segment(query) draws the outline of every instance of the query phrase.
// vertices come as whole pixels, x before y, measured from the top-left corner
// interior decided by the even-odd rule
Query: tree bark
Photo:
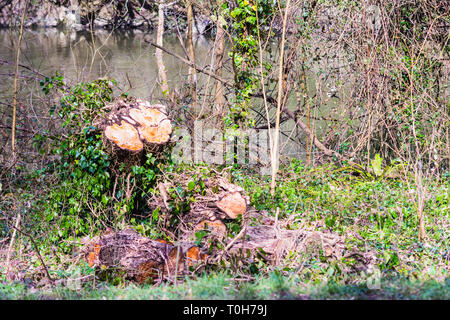
[[[276,176],[278,169],[279,163],[279,138],[280,122],[281,106],[282,102],[283,78],[283,66],[284,50],[286,30],[287,18],[288,13],[289,9],[290,0],[287,0],[283,21],[283,25],[282,34],[280,54],[279,69],[278,93],[275,129],[273,141],[272,155],[271,164],[272,168],[271,191],[270,190],[272,197],[275,194]]]
[[[162,51],[157,47],[155,51],[155,55],[156,61],[158,68],[158,74],[160,85],[163,94],[166,99],[169,95],[169,89],[166,72],[164,62],[163,63]],[[164,9],[165,5],[160,1],[158,7],[158,19],[157,34],[157,38],[156,42],[161,48],[163,45],[164,23]]]
[[[12,153],[12,162],[14,167],[16,156],[15,145],[15,141],[16,135],[15,137],[16,121],[17,106],[18,84],[18,75],[19,71],[18,71],[20,55],[21,44],[23,33],[23,29],[26,15],[26,11],[28,6],[29,0],[27,0],[23,10],[21,22],[19,34],[19,38],[17,44],[16,54],[15,61],[14,87],[13,107],[12,124],[12,139],[11,143]]]
[[[225,32],[221,25],[220,20],[217,23],[217,28],[215,40],[216,45],[215,56],[215,73],[218,77],[222,77],[223,62],[224,52],[224,48]],[[226,102],[224,94],[224,86],[222,82],[216,80],[215,85],[214,104],[218,111],[223,112]]]
[[[189,59],[195,65],[195,54],[193,40],[193,28],[194,22],[193,9],[192,4],[190,0],[186,0],[187,14],[187,43]],[[189,66],[188,77],[189,89],[192,99],[191,105],[194,111],[197,105],[197,77],[195,67]]]

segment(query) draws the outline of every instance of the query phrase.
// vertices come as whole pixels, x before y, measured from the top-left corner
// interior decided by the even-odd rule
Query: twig
[[[194,68],[199,72],[206,74],[228,86],[231,87],[234,85],[228,81],[227,80],[216,75],[215,74],[208,71],[203,68],[200,67],[196,64],[184,58],[177,54],[172,52],[165,48],[151,41],[152,40],[145,39],[144,41],[161,50],[175,57],[183,62],[188,65]]]
[[[10,269],[10,261],[12,249],[14,245],[16,234],[16,229],[14,229],[13,232],[9,246],[7,254],[6,269],[6,273],[8,276]],[[20,213],[19,212],[16,219],[15,228],[17,228],[19,227],[21,217]]]
[[[45,271],[46,275],[46,276],[52,285],[53,285],[55,281],[50,275],[47,267],[43,260],[36,243],[33,237],[29,234],[23,231],[17,227],[10,225],[10,227],[14,228],[18,232],[23,235],[27,237],[31,240],[32,243],[36,253]]]
[[[234,243],[242,237],[246,231],[246,229],[248,228],[244,227],[235,238],[231,241],[230,242],[225,248],[222,253],[222,255],[229,249],[234,245]]]
[[[28,70],[35,74],[40,76],[44,78],[47,76],[34,69],[26,65],[20,64],[19,62],[18,66],[20,67]],[[0,65],[5,64],[14,65],[14,62],[9,61],[1,59],[0,60]]]
[[[312,131],[308,128],[306,124],[301,121],[292,111],[286,108],[285,107],[282,111],[295,121],[298,126],[309,136],[314,145],[326,155],[330,157],[331,157],[335,156],[338,160],[343,161],[347,161],[350,165],[354,166],[358,166],[359,165],[337,152],[331,149],[329,149],[320,141],[317,138]]]
[[[15,134],[16,120],[17,106],[18,84],[19,71],[18,69],[19,65],[20,51],[22,38],[23,34],[23,30],[26,13],[27,8],[29,0],[26,0],[22,15],[21,23],[20,28],[16,54],[15,61],[14,84],[13,110],[12,123],[12,131],[11,135],[12,139],[11,143],[12,157],[12,163],[15,163],[16,154],[15,147],[15,141],[16,139]]]
[[[158,186],[158,188],[163,199],[163,202],[166,209],[169,210],[168,199],[168,197],[166,189],[164,183],[159,183]]]

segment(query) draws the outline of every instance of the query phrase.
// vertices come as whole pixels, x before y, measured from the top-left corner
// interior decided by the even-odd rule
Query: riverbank
[[[337,257],[314,245],[306,251],[290,252],[277,262],[262,255],[251,261],[246,258],[232,262],[206,264],[196,271],[189,269],[186,274],[180,276],[175,286],[170,280],[148,285],[138,285],[123,278],[120,274],[108,273],[89,267],[85,260],[75,254],[52,253],[54,249],[40,244],[39,248],[51,276],[55,279],[56,286],[52,287],[44,275],[42,267],[33,249],[21,241],[13,253],[12,264],[15,276],[12,281],[7,279],[3,271],[0,283],[0,298],[7,299],[157,299],[164,297],[168,299],[393,299],[449,299],[449,233],[448,198],[450,186],[447,179],[430,182],[428,189],[429,195],[424,211],[427,238],[424,242],[418,240],[418,220],[415,188],[407,178],[387,178],[375,181],[327,166],[313,168],[304,166],[301,162],[294,161],[281,169],[279,187],[274,198],[270,197],[270,179],[255,175],[243,168],[234,167],[231,171],[232,182],[243,187],[250,196],[251,207],[292,230],[312,228],[319,232],[345,239],[345,246],[372,256],[370,264],[349,254]],[[38,185],[35,180],[30,179],[17,191],[21,194],[16,207],[23,207],[24,202]],[[205,178],[220,168],[197,166],[180,166],[184,174],[202,173]],[[150,220],[132,220],[131,227],[144,235],[151,237],[152,227]],[[3,194],[0,200],[4,210],[12,198],[12,194]],[[232,241],[240,229],[231,228],[227,241]],[[39,202],[32,202],[30,210],[34,212],[41,211]],[[6,251],[7,242],[3,242],[2,259]],[[73,243],[77,242],[76,238],[63,240]]]
[[[126,4],[120,2],[96,0],[95,1],[73,0],[71,1],[60,1],[56,3],[48,1],[30,2],[27,11],[27,15],[24,22],[24,28],[56,28],[76,31],[97,29],[120,30],[141,30],[146,31],[156,29],[158,17],[158,5],[147,1],[140,1],[140,3]],[[20,25],[20,20],[26,2],[15,0],[10,5],[4,4],[0,6],[0,28],[8,28]],[[186,29],[186,9],[176,2],[164,7],[167,16],[166,23],[168,29]],[[199,12],[195,18],[194,34],[202,34],[208,31],[212,26],[212,21],[206,16]]]

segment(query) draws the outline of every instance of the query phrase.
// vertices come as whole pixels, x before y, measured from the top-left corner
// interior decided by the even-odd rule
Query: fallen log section
[[[130,229],[115,232],[111,230],[101,236],[86,241],[83,250],[85,258],[90,266],[103,270],[119,270],[125,272],[126,278],[141,283],[157,280],[175,279],[177,275],[182,275],[200,270],[207,264],[215,264],[228,265],[237,258],[244,264],[259,259],[274,265],[281,265],[286,258],[302,261],[305,254],[335,260],[350,257],[356,261],[352,267],[360,271],[370,269],[376,262],[375,256],[370,252],[362,252],[347,248],[345,237],[331,232],[315,230],[312,226],[306,227],[302,225],[295,230],[291,229],[292,220],[288,219],[280,220],[271,216],[269,212],[257,211],[249,207],[250,201],[242,188],[221,177],[205,179],[202,190],[188,187],[192,177],[189,173],[178,177],[176,183],[168,181],[161,181],[147,202],[150,214],[158,208],[164,222],[172,214],[171,209],[180,198],[178,194],[171,196],[175,188],[189,188],[193,193],[189,208],[177,214],[178,223],[163,228],[176,244],[163,240],[153,240],[145,237]],[[132,109],[144,109],[133,106],[111,112],[118,120],[125,121],[137,130],[141,142],[146,144],[144,131],[137,123],[144,123],[147,111],[135,113]],[[164,116],[154,112],[154,117],[161,117],[159,123],[165,121]],[[235,226],[240,226],[240,232],[236,232]],[[234,229],[234,235],[230,232],[229,227]]]
[[[104,269],[124,271],[127,279],[142,283],[167,278],[172,279],[176,276],[186,274],[188,268],[216,262],[218,257],[222,258],[224,254],[240,257],[263,257],[266,261],[277,265],[289,254],[295,252],[299,254],[321,255],[333,260],[339,260],[345,257],[351,257],[357,260],[356,264],[351,267],[360,271],[365,270],[376,264],[377,260],[373,252],[361,252],[355,249],[349,250],[345,245],[345,237],[330,233],[304,229],[292,230],[279,229],[273,225],[260,225],[256,226],[249,226],[241,230],[245,236],[230,241],[225,250],[216,250],[210,254],[190,242],[179,242],[178,246],[163,240],[152,240],[142,236],[131,229],[115,232],[92,239],[84,248],[84,254],[89,266]]]
[[[194,200],[190,204],[189,211],[179,215],[180,223],[178,226],[180,232],[176,231],[175,233],[180,235],[178,240],[185,241],[195,241],[196,238],[195,233],[204,230],[208,231],[211,237],[221,241],[227,236],[227,230],[224,221],[236,220],[240,215],[244,220],[248,209],[250,198],[244,194],[244,190],[240,187],[230,183],[225,178],[216,179],[210,178],[204,182],[206,187],[202,192],[198,192],[193,195]],[[169,208],[173,206],[173,199],[169,199],[170,189],[176,187],[169,182],[162,182],[158,184],[159,194],[155,193],[148,200],[149,212],[156,210],[163,212],[170,215],[171,213]],[[179,177],[177,181],[181,187],[188,188],[188,184],[193,178],[189,175],[183,177]]]
[[[206,261],[208,256],[197,247],[191,244],[186,243],[182,246],[178,247],[169,242],[162,240],[152,240],[140,235],[132,229],[126,229],[122,231],[108,233],[90,240],[83,250],[86,260],[91,267],[96,267],[113,269],[125,271],[127,278],[142,283],[158,278],[167,277],[173,277],[176,275],[181,275],[185,269],[185,265],[192,266],[202,261]]]
[[[243,215],[247,210],[247,206],[246,199],[237,191],[230,193],[228,193],[218,201],[216,202],[216,206],[225,213],[231,219],[236,219],[239,215]]]

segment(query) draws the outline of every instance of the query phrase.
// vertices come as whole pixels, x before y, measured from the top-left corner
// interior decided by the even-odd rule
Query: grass
[[[94,287],[90,284],[78,289],[60,286],[50,289],[42,290],[30,289],[23,283],[7,283],[0,284],[0,299],[12,300],[61,299],[79,300],[83,299],[120,300],[188,300],[192,299],[217,300],[305,299],[435,299],[450,300],[450,279],[440,282],[433,280],[412,281],[404,278],[388,279],[382,279],[379,288],[369,288],[363,278],[360,284],[340,284],[333,281],[317,283],[305,282],[299,277],[284,277],[274,272],[265,277],[261,276],[251,281],[237,281],[231,274],[223,273],[216,273],[200,276],[196,279],[188,278],[177,286],[166,284],[156,286],[128,284],[119,286],[115,286],[105,283],[100,283]]]

